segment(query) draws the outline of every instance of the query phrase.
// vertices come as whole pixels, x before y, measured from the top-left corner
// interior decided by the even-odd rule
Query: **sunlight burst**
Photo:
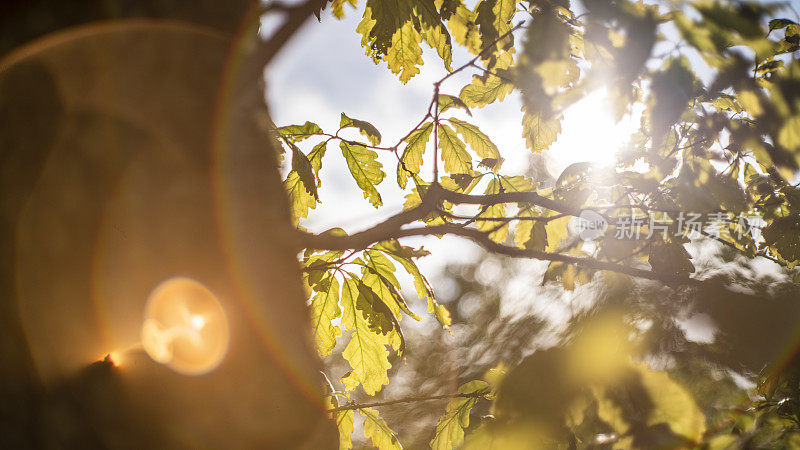
[[[557,176],[565,168],[571,164],[579,162],[592,162],[603,165],[614,165],[616,154],[628,141],[631,135],[637,130],[642,111],[641,105],[635,105],[632,112],[625,115],[620,121],[616,122],[612,106],[606,89],[602,88],[587,95],[565,111],[561,134],[547,153],[551,164],[551,173]]]
[[[164,281],[155,288],[148,299],[141,333],[142,343],[145,350],[154,361],[167,365],[177,372],[188,375],[198,375],[210,372],[220,364],[228,350],[229,332],[226,316],[218,300],[211,291],[197,281],[188,278],[176,277]]]

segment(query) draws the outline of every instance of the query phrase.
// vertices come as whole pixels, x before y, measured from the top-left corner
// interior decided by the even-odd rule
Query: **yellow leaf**
[[[441,158],[444,163],[444,167],[447,172],[453,174],[468,174],[472,172],[471,158],[469,154],[466,150],[466,145],[459,139],[454,131],[448,125],[442,124],[439,127],[439,141],[438,145],[441,152]]]
[[[391,71],[399,76],[400,80],[405,83],[420,72],[417,66],[423,64],[421,47],[422,37],[411,22],[406,22],[396,31],[392,37],[392,43],[387,52],[385,58]]]
[[[342,354],[349,363],[352,370],[340,380],[350,392],[360,384],[368,395],[372,396],[389,382],[387,372],[391,365],[388,360],[389,352],[387,348],[388,342],[388,337],[380,333],[373,332],[367,319],[357,307],[359,292],[357,279],[347,277],[342,290],[342,303],[343,311],[341,323],[345,330],[353,330],[348,344]]]
[[[321,292],[317,292],[312,301],[311,306],[312,330],[319,354],[324,357],[329,356],[336,343],[336,338],[342,334],[340,328],[332,323],[335,319],[339,318],[341,314],[341,310],[339,306],[339,284],[335,277],[329,275],[327,281],[327,289]]]
[[[791,151],[795,151],[800,149],[800,116],[796,115],[786,120],[778,135],[778,141],[782,146]]]

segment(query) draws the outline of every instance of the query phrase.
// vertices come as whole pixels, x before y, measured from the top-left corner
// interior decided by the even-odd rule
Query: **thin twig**
[[[483,397],[491,392],[487,389],[482,390],[471,393],[461,393],[445,394],[429,396],[422,396],[408,397],[399,399],[358,404],[354,403],[349,403],[345,405],[328,409],[328,412],[333,412],[349,410],[358,410],[368,408],[393,405],[396,404],[410,403],[435,400],[458,398],[478,398]]]

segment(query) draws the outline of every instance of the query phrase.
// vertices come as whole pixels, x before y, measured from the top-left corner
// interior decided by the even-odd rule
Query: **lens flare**
[[[141,333],[142,344],[146,352],[154,361],[166,365],[177,372],[186,375],[200,375],[208,373],[218,367],[227,353],[230,336],[226,315],[220,303],[214,294],[200,283],[192,279],[183,277],[175,277],[161,282],[152,292],[148,298]]]

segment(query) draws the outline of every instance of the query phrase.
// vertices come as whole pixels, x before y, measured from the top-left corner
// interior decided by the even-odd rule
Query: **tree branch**
[[[596,259],[508,246],[496,242],[490,239],[487,233],[458,224],[445,224],[408,228],[402,228],[411,223],[422,219],[429,214],[438,210],[443,200],[458,204],[489,205],[503,203],[527,203],[537,205],[567,215],[577,216],[581,210],[542,196],[534,192],[510,192],[495,194],[476,195],[464,194],[448,190],[435,183],[430,185],[420,204],[393,216],[373,227],[351,235],[313,234],[298,230],[297,240],[300,248],[305,248],[333,250],[363,250],[376,243],[388,240],[414,236],[453,235],[467,238],[489,251],[506,256],[562,262],[589,269],[614,271],[636,277],[659,281],[667,285],[696,285],[701,281],[688,277],[680,277]]]
[[[400,232],[409,232],[409,230],[401,230],[403,226],[422,219],[430,213],[438,211],[442,202],[446,201],[456,204],[471,204],[485,206],[502,203],[526,203],[535,205],[558,212],[562,214],[577,216],[581,210],[565,204],[542,196],[534,192],[510,192],[497,194],[475,195],[469,195],[447,190],[437,183],[428,186],[420,204],[390,217],[372,228],[347,236],[337,236],[325,234],[312,234],[298,231],[299,248],[328,249],[332,250],[363,249],[374,243],[397,237]]]
[[[506,192],[495,194],[485,194],[481,195],[465,194],[442,189],[441,198],[452,203],[459,204],[469,204],[487,206],[504,203],[527,203],[536,205],[557,212],[573,216],[578,216],[581,210],[561,202],[544,197],[535,192]]]
[[[482,390],[470,393],[463,393],[445,394],[430,396],[424,396],[408,397],[394,400],[365,403],[361,404],[349,403],[345,405],[328,409],[328,412],[333,412],[349,410],[354,410],[398,404],[407,403],[456,398],[478,398],[486,396],[490,391],[487,389]]]
[[[430,226],[398,229],[391,226],[383,227],[388,222],[384,222],[374,228],[348,236],[304,234],[301,238],[310,248],[334,250],[355,249],[365,249],[375,243],[388,240],[414,236],[447,235],[453,235],[468,238],[490,252],[511,257],[536,259],[546,261],[562,262],[589,269],[611,271],[625,274],[635,277],[659,281],[667,285],[698,285],[701,281],[688,277],[680,277],[586,257],[580,257],[559,253],[554,253],[508,246],[492,241],[487,234],[476,229],[464,227],[453,224],[445,224]],[[419,207],[409,211],[420,211]]]
[[[284,23],[274,33],[269,39],[260,44],[254,55],[254,59],[264,66],[268,64],[294,35],[305,22],[309,18],[326,4],[328,0],[308,0],[304,2],[293,6],[281,4],[276,4],[273,9],[284,12],[286,16]],[[260,20],[257,16],[256,20]]]

